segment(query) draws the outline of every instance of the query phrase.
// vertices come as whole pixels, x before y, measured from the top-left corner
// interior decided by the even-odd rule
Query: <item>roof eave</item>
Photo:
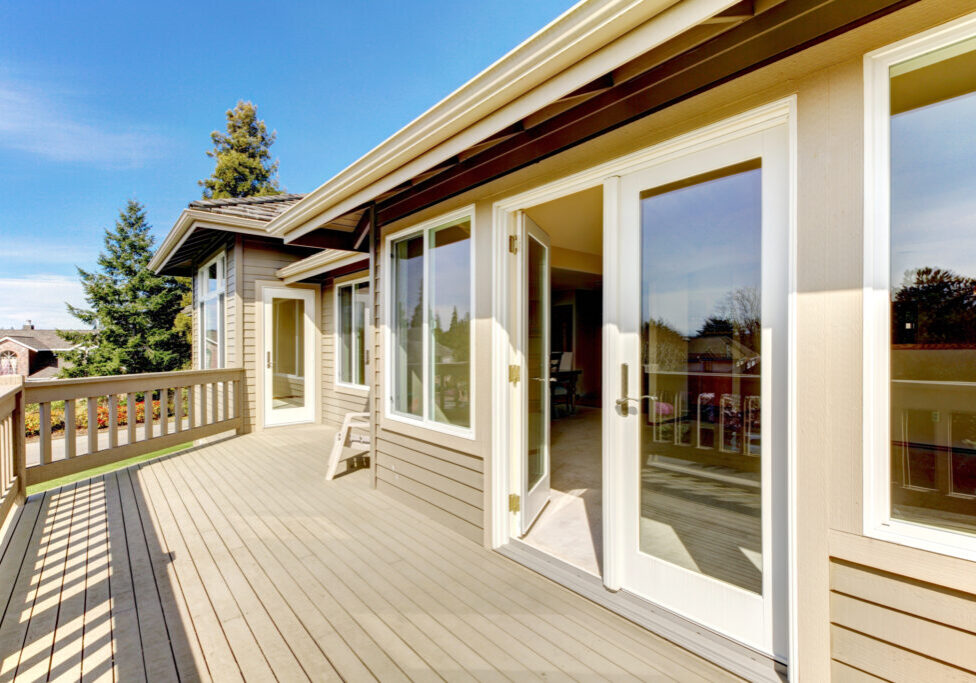
[[[179,249],[196,228],[206,228],[238,233],[264,236],[268,234],[267,228],[269,223],[265,221],[224,214],[217,214],[204,210],[189,208],[182,211],[179,217],[151,259],[148,266],[152,272],[159,273],[167,264],[172,255]]]
[[[583,0],[372,150],[271,221],[268,226],[269,233],[289,241],[391,189],[523,118],[525,109],[539,108],[687,29],[734,5],[737,0]],[[655,23],[640,36],[629,36],[636,28]],[[607,50],[611,42],[626,42],[625,49]],[[531,94],[537,95],[520,107],[511,106]]]

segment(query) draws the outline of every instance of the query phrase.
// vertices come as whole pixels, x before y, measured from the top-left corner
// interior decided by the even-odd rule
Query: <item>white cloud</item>
[[[0,278],[0,328],[21,327],[29,318],[37,328],[45,329],[82,327],[81,323],[68,313],[65,305],[66,301],[80,307],[85,304],[83,291],[79,279],[75,277],[41,274],[16,278]]]
[[[165,141],[162,136],[144,127],[131,126],[121,127],[109,123],[85,121],[78,113],[79,107],[64,97],[52,97],[54,88],[41,93],[37,88],[10,80],[0,80],[0,147],[28,152],[59,162],[76,162],[111,167],[139,167],[149,159],[159,157],[165,149]]]

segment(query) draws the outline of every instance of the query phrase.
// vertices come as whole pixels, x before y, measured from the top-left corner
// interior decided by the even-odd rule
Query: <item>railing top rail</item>
[[[244,379],[244,368],[227,368],[225,369],[195,370],[77,378],[29,380],[24,385],[27,403],[45,402],[124,393],[132,391],[142,392],[159,389]]]

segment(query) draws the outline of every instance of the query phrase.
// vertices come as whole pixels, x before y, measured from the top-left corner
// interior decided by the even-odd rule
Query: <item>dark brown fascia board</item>
[[[787,0],[682,54],[595,95],[583,102],[456,164],[451,168],[390,196],[377,199],[378,225],[382,226],[532,164],[805,49],[914,3],[919,0]]]

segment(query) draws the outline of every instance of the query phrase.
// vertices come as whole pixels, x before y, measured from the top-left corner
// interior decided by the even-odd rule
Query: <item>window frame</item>
[[[198,360],[197,365],[198,369],[226,369],[226,350],[225,346],[226,336],[226,253],[222,250],[197,269],[195,281],[196,285],[195,299],[194,303],[196,310],[199,333],[197,341]],[[218,368],[204,368],[203,364],[205,356],[206,342],[205,309],[207,302],[217,301],[218,315],[217,335],[218,357]],[[213,293],[206,292],[205,284],[207,279],[206,272],[212,264],[217,264],[217,287]]]
[[[383,348],[384,352],[383,413],[385,419],[475,441],[476,391],[475,285],[476,281],[475,242],[475,209],[472,204],[388,235],[385,239],[383,312],[384,332]],[[470,226],[469,249],[470,276],[469,281],[469,302],[471,314],[471,322],[469,332],[469,427],[460,427],[439,422],[428,416],[432,398],[432,366],[430,350],[429,308],[430,296],[430,263],[428,248],[428,234],[448,224],[467,218]],[[398,242],[417,235],[424,235],[423,296],[424,317],[423,326],[423,405],[420,417],[398,412],[394,408],[395,339],[393,307],[395,298],[394,257],[394,245]]]
[[[342,381],[342,348],[341,339],[342,335],[340,319],[340,290],[347,287],[352,289],[354,295],[356,286],[367,283],[367,297],[371,297],[372,291],[369,275],[365,274],[333,283],[333,304],[334,308],[333,321],[333,341],[335,352],[335,370],[334,383],[337,388],[362,393],[369,391],[369,342],[370,318],[372,306],[367,306],[363,323],[363,334],[366,341],[366,358],[364,364],[364,384],[358,384]]]
[[[976,36],[976,12],[864,55],[864,194],[863,365],[863,532],[866,536],[976,562],[976,535],[893,518],[891,512],[890,348],[891,344],[890,259],[891,236],[890,223],[890,67]]]

